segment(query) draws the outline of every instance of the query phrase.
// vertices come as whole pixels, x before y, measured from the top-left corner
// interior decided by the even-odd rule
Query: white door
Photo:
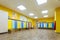
[[[0,10],[0,33],[8,32],[8,12],[7,12]]]

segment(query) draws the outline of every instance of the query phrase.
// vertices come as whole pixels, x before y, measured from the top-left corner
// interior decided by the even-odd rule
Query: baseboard
[[[40,29],[49,29],[53,30],[55,29],[49,28],[37,28]]]
[[[59,34],[60,34],[60,32],[55,32]]]
[[[3,34],[7,34],[9,32],[2,32],[4,33],[0,33],[0,35]]]

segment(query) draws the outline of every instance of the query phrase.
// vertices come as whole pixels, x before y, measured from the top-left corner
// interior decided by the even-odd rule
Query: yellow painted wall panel
[[[34,20],[32,20],[32,28],[36,28],[36,21]]]
[[[38,22],[53,22],[54,21],[54,17],[50,17],[52,18],[42,18],[38,19]]]
[[[60,7],[56,8],[55,13],[56,11],[56,32],[59,32],[60,34]]]
[[[0,5],[0,10],[7,11],[8,13],[8,17],[9,15],[11,19],[12,17],[12,10],[9,9]]]
[[[17,20],[20,20],[20,14],[17,14]]]
[[[9,12],[8,15],[11,19],[12,17],[12,12]]]

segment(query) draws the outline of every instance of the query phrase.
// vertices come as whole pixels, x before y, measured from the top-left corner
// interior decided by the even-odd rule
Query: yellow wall
[[[36,20],[32,20],[33,27],[36,28]]]
[[[54,22],[54,17],[49,17],[51,18],[42,18],[38,19],[38,22],[44,22],[48,23],[49,27],[48,25],[48,28],[53,28],[51,26],[51,22]]]
[[[24,15],[15,11],[5,7],[1,5],[0,6],[0,10],[2,10],[8,12],[8,17],[9,15],[12,20],[12,13],[16,13],[16,18],[14,19],[19,20],[20,20],[20,16],[24,16]],[[28,21],[32,23],[33,27],[34,26],[34,22],[35,20],[26,16],[25,16],[28,20]],[[11,31],[12,27],[11,24],[12,26],[12,21],[10,20],[8,20],[8,29],[10,29]],[[19,21],[18,24],[18,29],[20,25],[19,26]]]
[[[56,13],[56,32],[60,32],[60,7],[59,7],[58,8],[57,7],[55,11]]]
[[[52,18],[42,18],[38,19],[38,22],[54,22],[54,17],[50,17]]]
[[[19,20],[20,20],[20,16],[25,16],[15,11],[5,7],[1,5],[0,6],[0,10],[7,11],[8,13],[8,17],[9,15],[11,19],[12,19],[12,13],[15,13],[16,14],[16,18],[14,19]],[[38,19],[38,22],[50,22],[54,21],[54,18],[42,18]],[[27,21],[32,23],[32,27],[36,28],[36,20],[28,17],[26,15],[25,17],[29,20]],[[8,20],[8,29],[12,29],[12,20],[10,20]],[[20,23],[18,21],[18,28],[20,28],[19,25],[20,27]]]

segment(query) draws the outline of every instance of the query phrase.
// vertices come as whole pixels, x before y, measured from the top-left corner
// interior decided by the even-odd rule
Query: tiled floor
[[[60,40],[60,34],[54,32],[54,30],[42,29],[29,29],[31,30],[26,30],[15,32],[10,33],[12,34],[4,34],[0,35],[0,40]]]

